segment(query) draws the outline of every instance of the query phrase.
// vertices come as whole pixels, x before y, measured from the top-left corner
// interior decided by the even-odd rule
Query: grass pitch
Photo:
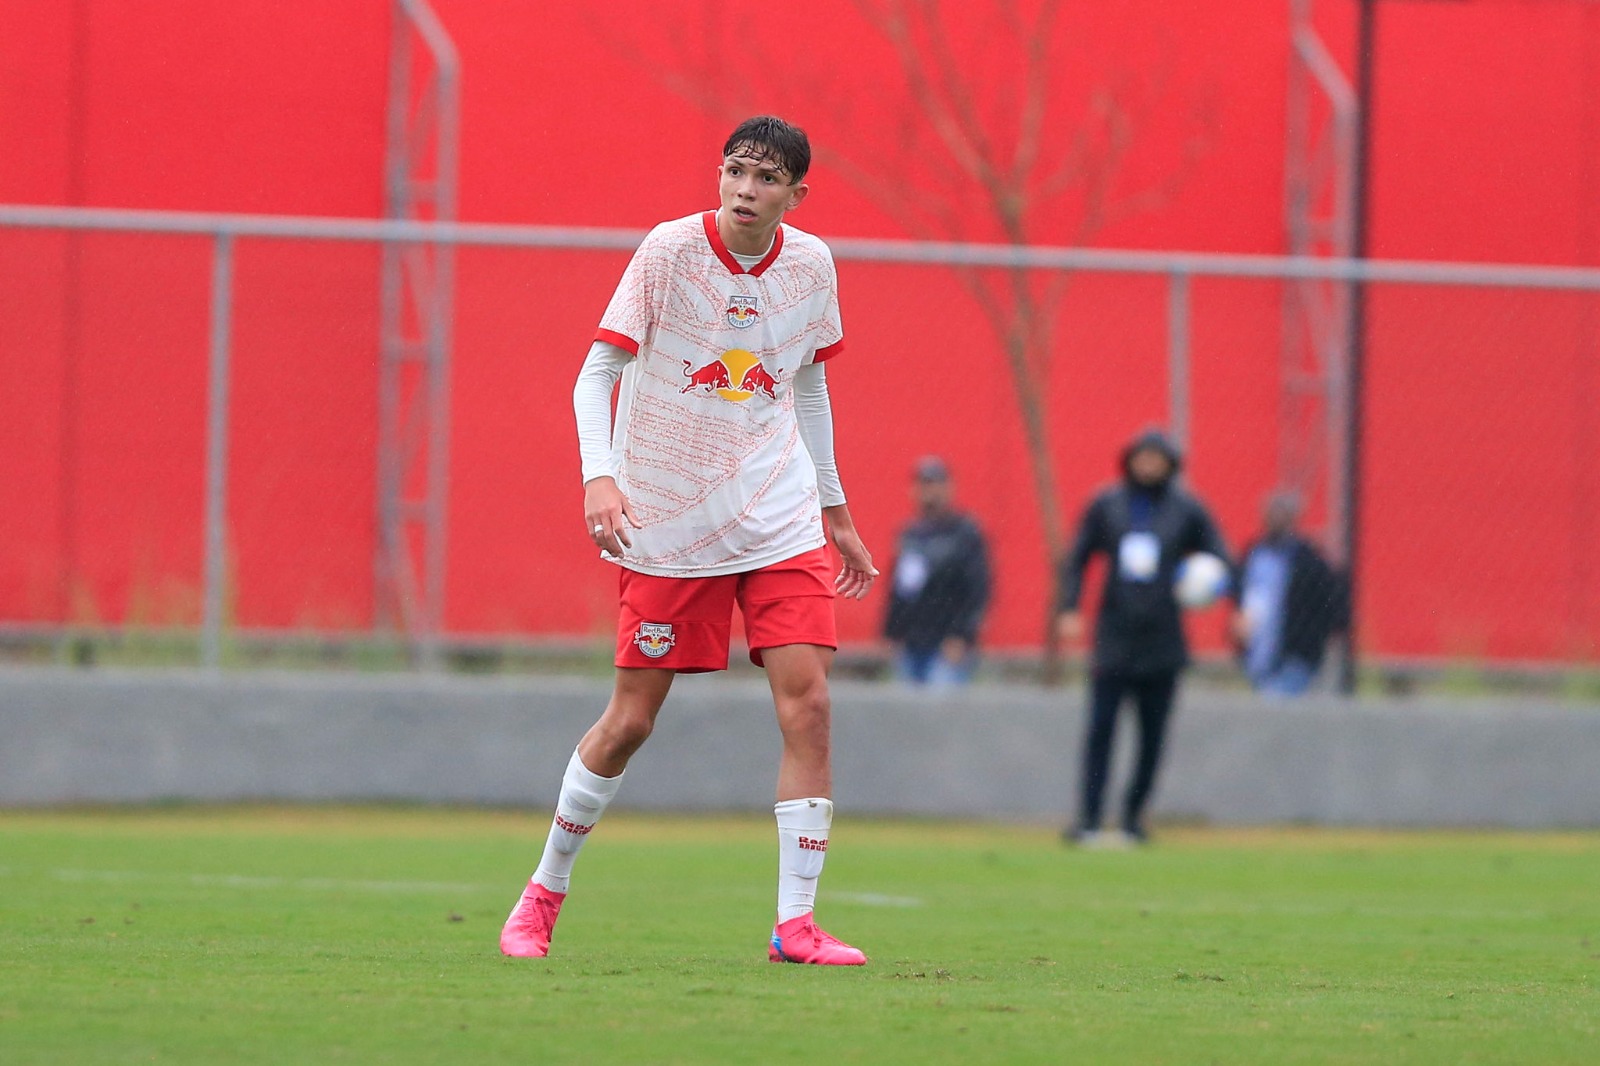
[[[838,970],[767,964],[776,835],[767,818],[692,820],[610,814],[582,855],[550,960],[508,960],[497,955],[497,931],[537,857],[548,815],[439,810],[184,809],[0,815],[0,1060],[8,1064],[117,1062],[920,1063],[1588,1063],[1600,1060],[1600,839],[1595,836],[1171,830],[1143,852],[1071,852],[1046,829],[838,820],[821,893],[822,924],[871,955],[867,968]]]

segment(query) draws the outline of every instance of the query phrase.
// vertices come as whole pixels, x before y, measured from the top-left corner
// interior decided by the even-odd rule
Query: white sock
[[[778,920],[781,923],[811,912],[814,908],[817,884],[823,867],[833,812],[832,800],[824,798],[804,798],[776,803],[775,808],[779,838]]]
[[[607,778],[594,774],[585,767],[575,750],[566,769],[551,829],[537,870],[532,880],[553,892],[564,893],[568,891],[570,875],[578,850],[617,791],[623,775]]]

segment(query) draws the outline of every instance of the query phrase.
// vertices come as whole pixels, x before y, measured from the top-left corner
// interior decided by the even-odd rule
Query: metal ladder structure
[[[1351,546],[1346,543],[1346,434],[1349,418],[1348,362],[1352,340],[1352,281],[1310,276],[1284,280],[1282,300],[1281,397],[1277,468],[1280,484],[1301,494],[1309,524],[1340,560],[1347,560]],[[1354,253],[1357,133],[1360,102],[1351,81],[1323,41],[1313,21],[1313,0],[1290,0],[1290,52],[1287,96],[1286,223],[1289,256],[1346,259]]]
[[[415,666],[438,667],[444,615],[455,245],[424,240],[387,240],[382,244],[375,601],[375,626],[402,639]],[[454,44],[427,0],[393,0],[385,173],[385,217],[390,220],[448,223],[457,219],[460,60]]]

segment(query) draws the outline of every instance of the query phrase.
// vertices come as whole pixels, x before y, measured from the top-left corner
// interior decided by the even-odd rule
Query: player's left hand
[[[845,598],[860,600],[868,594],[879,571],[873,566],[871,555],[856,530],[845,506],[826,508],[834,544],[841,556],[843,566],[835,581],[836,593]]]
[[[872,565],[870,555],[856,537],[857,553],[846,553],[841,541],[836,540],[836,544],[840,549],[844,564],[836,580],[836,592],[842,597],[860,600],[868,594],[879,571]],[[852,563],[852,558],[858,560]]]

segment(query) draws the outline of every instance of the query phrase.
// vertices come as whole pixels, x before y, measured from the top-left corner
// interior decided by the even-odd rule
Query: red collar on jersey
[[[783,245],[784,235],[782,223],[776,230],[772,244],[768,252],[755,267],[747,271],[726,247],[716,226],[716,211],[707,211],[702,215],[705,232],[711,248],[724,265],[735,275],[746,273],[752,276],[760,276],[777,258]]]

